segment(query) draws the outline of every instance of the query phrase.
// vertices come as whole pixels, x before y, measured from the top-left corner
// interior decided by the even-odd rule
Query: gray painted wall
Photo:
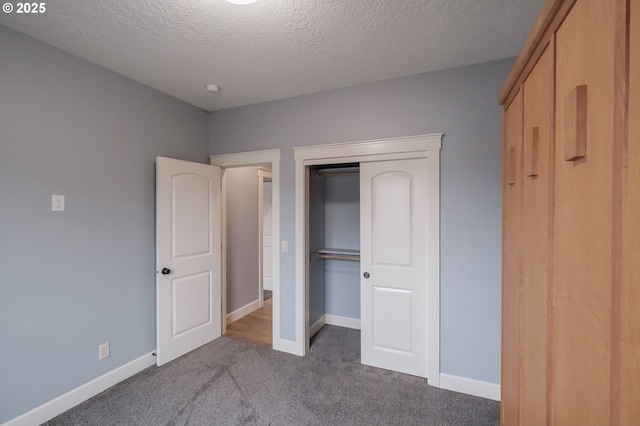
[[[327,175],[325,179],[325,232],[326,246],[330,248],[351,249],[360,249],[360,180],[358,175],[337,176]],[[325,289],[326,297],[325,304],[326,314],[356,319],[360,319],[360,262],[326,259],[325,264]]]
[[[309,177],[309,188],[308,195],[309,199],[308,210],[309,235],[308,239],[309,253],[312,253],[316,251],[327,247],[325,241],[325,183],[323,178],[312,172]],[[326,314],[325,303],[325,283],[326,279],[325,274],[325,262],[321,259],[314,259],[309,261],[309,325],[311,326]]]
[[[283,147],[281,167],[281,239],[289,241],[289,251],[281,254],[281,336],[286,339],[294,340],[295,274],[294,157],[290,147],[444,132],[441,173],[441,372],[499,384],[500,370],[501,255],[501,111],[497,103],[497,96],[513,63],[512,58],[482,64],[435,72],[217,112],[210,115],[210,154],[220,154]]]
[[[0,424],[154,350],[155,346],[155,157],[159,155],[207,163],[207,113],[118,75],[0,26],[0,193],[4,199],[0,205]],[[51,194],[66,195],[66,212],[51,212]],[[110,340],[112,356],[98,362],[98,345]]]
[[[310,253],[323,248],[360,249],[360,229],[359,176],[319,176],[312,172],[309,181],[309,249]],[[328,259],[317,259],[309,261],[309,309],[310,325],[314,325],[324,314],[360,319],[360,281],[359,277],[360,267],[359,262]]]
[[[227,251],[226,286],[227,314],[239,309],[259,299],[259,248],[259,192],[258,171],[257,167],[244,167],[225,169],[226,193],[226,247]]]

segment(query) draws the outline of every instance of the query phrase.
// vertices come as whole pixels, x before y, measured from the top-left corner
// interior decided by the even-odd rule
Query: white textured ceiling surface
[[[45,14],[0,13],[0,23],[206,110],[212,111],[365,83],[514,56],[518,54],[545,0],[259,0],[250,6],[238,6],[220,0],[47,0]],[[212,94],[204,90],[205,83],[215,83],[222,87],[222,93]]]

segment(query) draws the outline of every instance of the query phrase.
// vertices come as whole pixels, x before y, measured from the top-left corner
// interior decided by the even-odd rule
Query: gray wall
[[[327,247],[325,240],[325,180],[316,173],[311,172],[309,178],[308,230],[309,234],[308,241],[309,249],[309,253],[313,253],[316,251]],[[318,259],[309,260],[309,325],[311,326],[326,314],[325,304],[325,261]]]
[[[501,251],[501,111],[497,103],[497,96],[513,63],[512,58],[477,65],[435,72],[217,112],[210,115],[210,154],[220,154],[283,147],[281,167],[281,239],[289,241],[289,251],[281,254],[281,336],[286,339],[294,340],[295,275],[294,160],[290,147],[444,132],[441,169],[441,372],[499,384],[500,372]]]
[[[155,207],[154,158],[159,155],[207,163],[207,113],[1,26],[0,25],[0,193],[4,199],[0,204],[0,424],[154,350],[155,346]],[[66,212],[51,212],[51,194],[66,195]],[[98,362],[98,344],[111,342],[111,357]]]
[[[325,236],[327,248],[352,249],[360,249],[360,180],[358,175],[334,176],[328,174],[325,178]],[[360,262],[326,259],[325,264],[325,291],[326,295],[325,306],[326,314],[356,319],[360,319]]]
[[[242,168],[231,168],[225,170],[226,194],[226,247],[227,251],[226,266],[226,285],[227,315],[259,299],[259,248],[259,198],[258,167],[244,167]]]

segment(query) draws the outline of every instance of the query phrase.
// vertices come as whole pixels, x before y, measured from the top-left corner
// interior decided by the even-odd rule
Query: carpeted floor
[[[326,325],[314,338],[309,355],[303,358],[275,351],[268,348],[223,337],[188,354],[162,367],[151,367],[50,421],[48,425],[283,425],[499,425],[499,402],[484,399],[430,387],[423,379],[366,366],[360,364],[360,331]]]

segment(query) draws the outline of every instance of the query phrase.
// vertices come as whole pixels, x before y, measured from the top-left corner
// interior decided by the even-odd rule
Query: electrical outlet
[[[63,195],[52,195],[52,211],[64,211],[65,209],[65,196]]]
[[[99,360],[109,357],[110,353],[110,346],[109,342],[107,342],[99,346]]]

